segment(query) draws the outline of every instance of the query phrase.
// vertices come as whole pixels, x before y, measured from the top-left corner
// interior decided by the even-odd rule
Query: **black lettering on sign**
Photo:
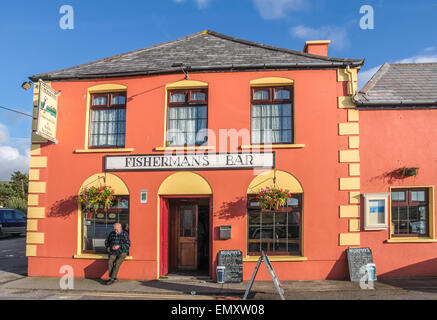
[[[373,263],[373,257],[372,252],[370,248],[351,248],[347,250],[348,265],[349,267],[350,278],[352,282],[360,282],[363,277],[366,273],[362,273],[362,267],[370,263]]]

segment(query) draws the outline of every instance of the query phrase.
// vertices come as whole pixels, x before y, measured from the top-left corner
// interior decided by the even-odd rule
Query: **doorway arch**
[[[157,231],[157,255],[158,259],[157,264],[157,276],[159,277],[168,273],[169,269],[169,203],[168,199],[173,197],[178,198],[209,198],[211,202],[213,192],[209,183],[202,175],[192,172],[184,171],[171,174],[162,182],[158,190],[157,219],[158,228]],[[211,223],[210,224],[209,233],[211,242],[212,231]],[[212,249],[212,246],[210,246],[210,253]],[[210,220],[212,215],[210,211]]]

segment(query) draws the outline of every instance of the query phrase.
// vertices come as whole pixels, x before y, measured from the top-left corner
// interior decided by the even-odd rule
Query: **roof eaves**
[[[242,70],[284,70],[304,68],[306,69],[317,68],[332,68],[345,67],[349,65],[354,65],[354,62],[315,62],[313,63],[283,63],[261,64],[240,64],[209,66],[191,66],[188,71],[195,72],[220,71],[224,72],[229,71]],[[60,76],[53,76],[49,74],[42,74],[29,77],[30,81],[38,81],[39,79],[49,81],[54,81],[58,80],[60,81],[84,79],[109,78],[137,76],[142,76],[162,74],[173,74],[181,72],[180,68],[168,68],[168,69],[140,71],[113,73],[87,74],[70,75]],[[356,63],[358,67],[359,62]]]

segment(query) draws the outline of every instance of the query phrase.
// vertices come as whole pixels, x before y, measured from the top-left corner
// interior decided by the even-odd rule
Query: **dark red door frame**
[[[209,219],[210,224],[209,231],[209,272],[212,276],[212,251],[213,227],[212,220],[213,222],[212,211],[212,195],[165,195],[160,197],[160,263],[160,268],[159,277],[168,274],[169,270],[169,203],[169,199],[192,199],[207,198],[210,200],[209,205],[210,216]]]

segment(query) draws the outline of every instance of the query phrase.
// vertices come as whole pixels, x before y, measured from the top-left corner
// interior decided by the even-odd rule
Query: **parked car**
[[[0,208],[0,234],[7,235],[13,235],[15,236],[26,233],[27,217],[25,213],[19,210],[15,209],[8,209]]]

